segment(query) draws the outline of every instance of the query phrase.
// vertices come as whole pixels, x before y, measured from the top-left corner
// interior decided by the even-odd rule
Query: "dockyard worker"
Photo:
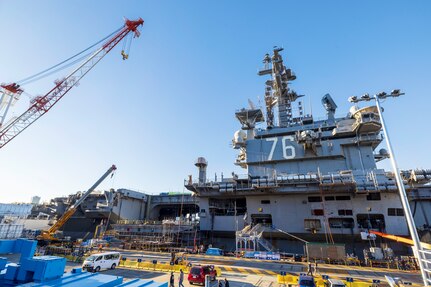
[[[318,263],[319,262],[315,261],[315,266],[314,273],[316,273],[317,275],[318,271]]]
[[[407,268],[406,267],[406,263],[405,259],[401,259],[401,270],[406,270]]]
[[[179,282],[179,287],[184,287],[183,282],[184,278],[184,274],[182,269],[180,269]]]
[[[229,283],[226,277],[224,280],[224,287],[229,287]]]
[[[170,287],[174,287],[174,274],[175,273],[171,272],[170,279]]]
[[[308,263],[308,268],[307,275],[309,275],[313,276],[313,267],[311,262]]]
[[[171,262],[174,262],[175,260],[175,252],[171,252]]]
[[[218,282],[218,287],[223,287],[223,282],[224,281],[220,280]]]

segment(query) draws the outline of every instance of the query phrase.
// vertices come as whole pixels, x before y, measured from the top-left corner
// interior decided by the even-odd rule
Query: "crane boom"
[[[115,35],[104,44],[77,68],[67,76],[65,78],[55,81],[55,86],[47,93],[43,96],[36,97],[32,100],[31,105],[25,112],[12,121],[0,131],[0,148],[3,147],[19,134],[27,128],[43,115],[49,111],[72,87],[77,86],[82,77],[83,77],[107,54],[126,36],[131,32],[134,32],[135,37],[139,37],[140,33],[137,28],[145,23],[140,17],[137,21],[133,21],[126,19],[124,27]]]
[[[54,239],[54,235],[72,216],[80,205],[102,181],[117,169],[115,165],[112,165],[86,192],[82,195],[80,199],[73,204],[47,231],[42,231],[42,232],[38,239],[45,240],[50,240]]]
[[[1,95],[0,100],[0,129],[2,127],[9,109],[13,102],[18,100],[23,91],[20,87],[20,86],[14,83],[12,84],[7,85],[5,84],[1,84],[0,86],[3,90],[4,91],[0,91]]]
[[[370,234],[374,234],[382,237],[385,238],[399,242],[411,245],[415,245],[414,244],[412,239],[394,235],[388,234],[385,233],[372,230],[369,231]],[[431,249],[431,244],[427,243],[421,242],[422,247],[429,249]]]

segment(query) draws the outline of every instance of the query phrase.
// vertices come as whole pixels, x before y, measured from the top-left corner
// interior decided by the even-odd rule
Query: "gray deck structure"
[[[274,48],[272,56],[265,55],[263,69],[257,73],[262,76],[271,75],[265,83],[265,112],[251,105],[234,113],[242,126],[234,135],[232,145],[239,153],[234,163],[246,169],[246,176],[234,175],[230,178],[211,181],[206,178],[207,161],[201,157],[195,162],[200,172],[197,180],[187,179],[184,186],[199,197],[200,217],[200,228],[212,238],[218,234],[233,234],[248,225],[261,224],[274,227],[310,240],[342,241],[358,239],[362,231],[373,229],[392,234],[408,236],[408,230],[393,174],[377,167],[375,163],[388,157],[386,150],[379,147],[383,139],[379,115],[376,106],[361,107],[354,105],[344,117],[335,117],[337,106],[328,93],[321,100],[327,115],[325,119],[317,120],[310,114],[305,114],[300,100],[302,96],[291,89],[288,84],[297,78],[292,71],[284,66],[280,48]],[[406,170],[401,172],[407,189],[417,227],[424,233],[429,232],[431,207],[431,170]],[[266,128],[256,128],[256,124],[266,122]]]

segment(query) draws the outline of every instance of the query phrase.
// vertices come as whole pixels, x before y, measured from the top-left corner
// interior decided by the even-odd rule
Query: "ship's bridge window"
[[[351,199],[350,196],[336,196],[335,198],[337,201],[350,200]]]
[[[325,201],[336,201],[334,200],[341,201],[350,200],[351,198],[350,196],[346,195],[341,195],[339,196],[326,196],[324,197]]]
[[[304,226],[305,230],[314,232],[320,230],[321,228],[321,223],[320,219],[304,219]]]
[[[330,228],[354,228],[354,219],[352,218],[329,218],[328,220]]]
[[[270,204],[270,200],[261,200],[261,204]]]
[[[227,216],[244,215],[247,211],[246,199],[245,197],[243,198],[226,198],[228,199],[210,198],[209,201],[209,206],[210,214],[214,214],[216,216]]]
[[[381,194],[378,192],[375,192],[371,193],[367,194],[367,195],[366,199],[371,201],[376,200],[381,200]]]
[[[311,211],[311,215],[318,216],[323,216],[324,214],[324,210],[322,209],[312,209]]]
[[[351,210],[341,209],[343,210],[338,210],[338,215],[343,216],[352,216],[353,214],[352,210]]]
[[[404,210],[401,208],[388,208],[388,216],[404,216]]]
[[[384,215],[382,214],[357,214],[357,220],[358,226],[359,228],[370,229],[376,229],[380,231],[384,231],[385,227],[385,222]]]
[[[320,196],[309,196],[308,198],[308,202],[322,202],[322,197]]]

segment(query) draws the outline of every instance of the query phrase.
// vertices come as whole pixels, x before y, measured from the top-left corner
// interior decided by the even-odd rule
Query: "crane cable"
[[[123,27],[121,27],[99,41],[78,53],[59,63],[53,66],[33,75],[23,79],[17,82],[17,83],[21,85],[25,85],[43,78],[68,67],[78,62],[89,55],[91,52],[84,55],[70,63],[64,66],[60,67],[62,65],[66,63],[79,56],[85,52],[91,49],[97,45],[111,37],[113,35],[119,32]]]
[[[113,208],[113,202],[115,194],[114,190],[115,190],[114,188],[116,176],[116,170],[114,170],[111,175],[111,184],[110,193],[111,191],[114,193],[112,198],[112,202],[110,204],[108,201],[109,214],[105,225],[100,233],[99,238],[102,239],[105,235],[109,226],[109,224]]]
[[[128,35],[127,35],[123,42],[123,44],[121,54],[123,58],[123,60],[127,60],[129,56],[130,52],[131,43],[133,38],[131,34],[130,34]]]
[[[22,86],[23,85],[29,84],[33,82],[37,81],[41,79],[49,76],[62,70],[74,65],[75,64],[81,61],[91,55],[91,51],[90,53],[85,54],[79,58],[76,59],[72,62],[68,63],[68,64],[51,71],[48,73],[41,75],[37,77],[33,77],[33,78],[28,80],[23,83],[24,82],[16,82],[18,83]]]

